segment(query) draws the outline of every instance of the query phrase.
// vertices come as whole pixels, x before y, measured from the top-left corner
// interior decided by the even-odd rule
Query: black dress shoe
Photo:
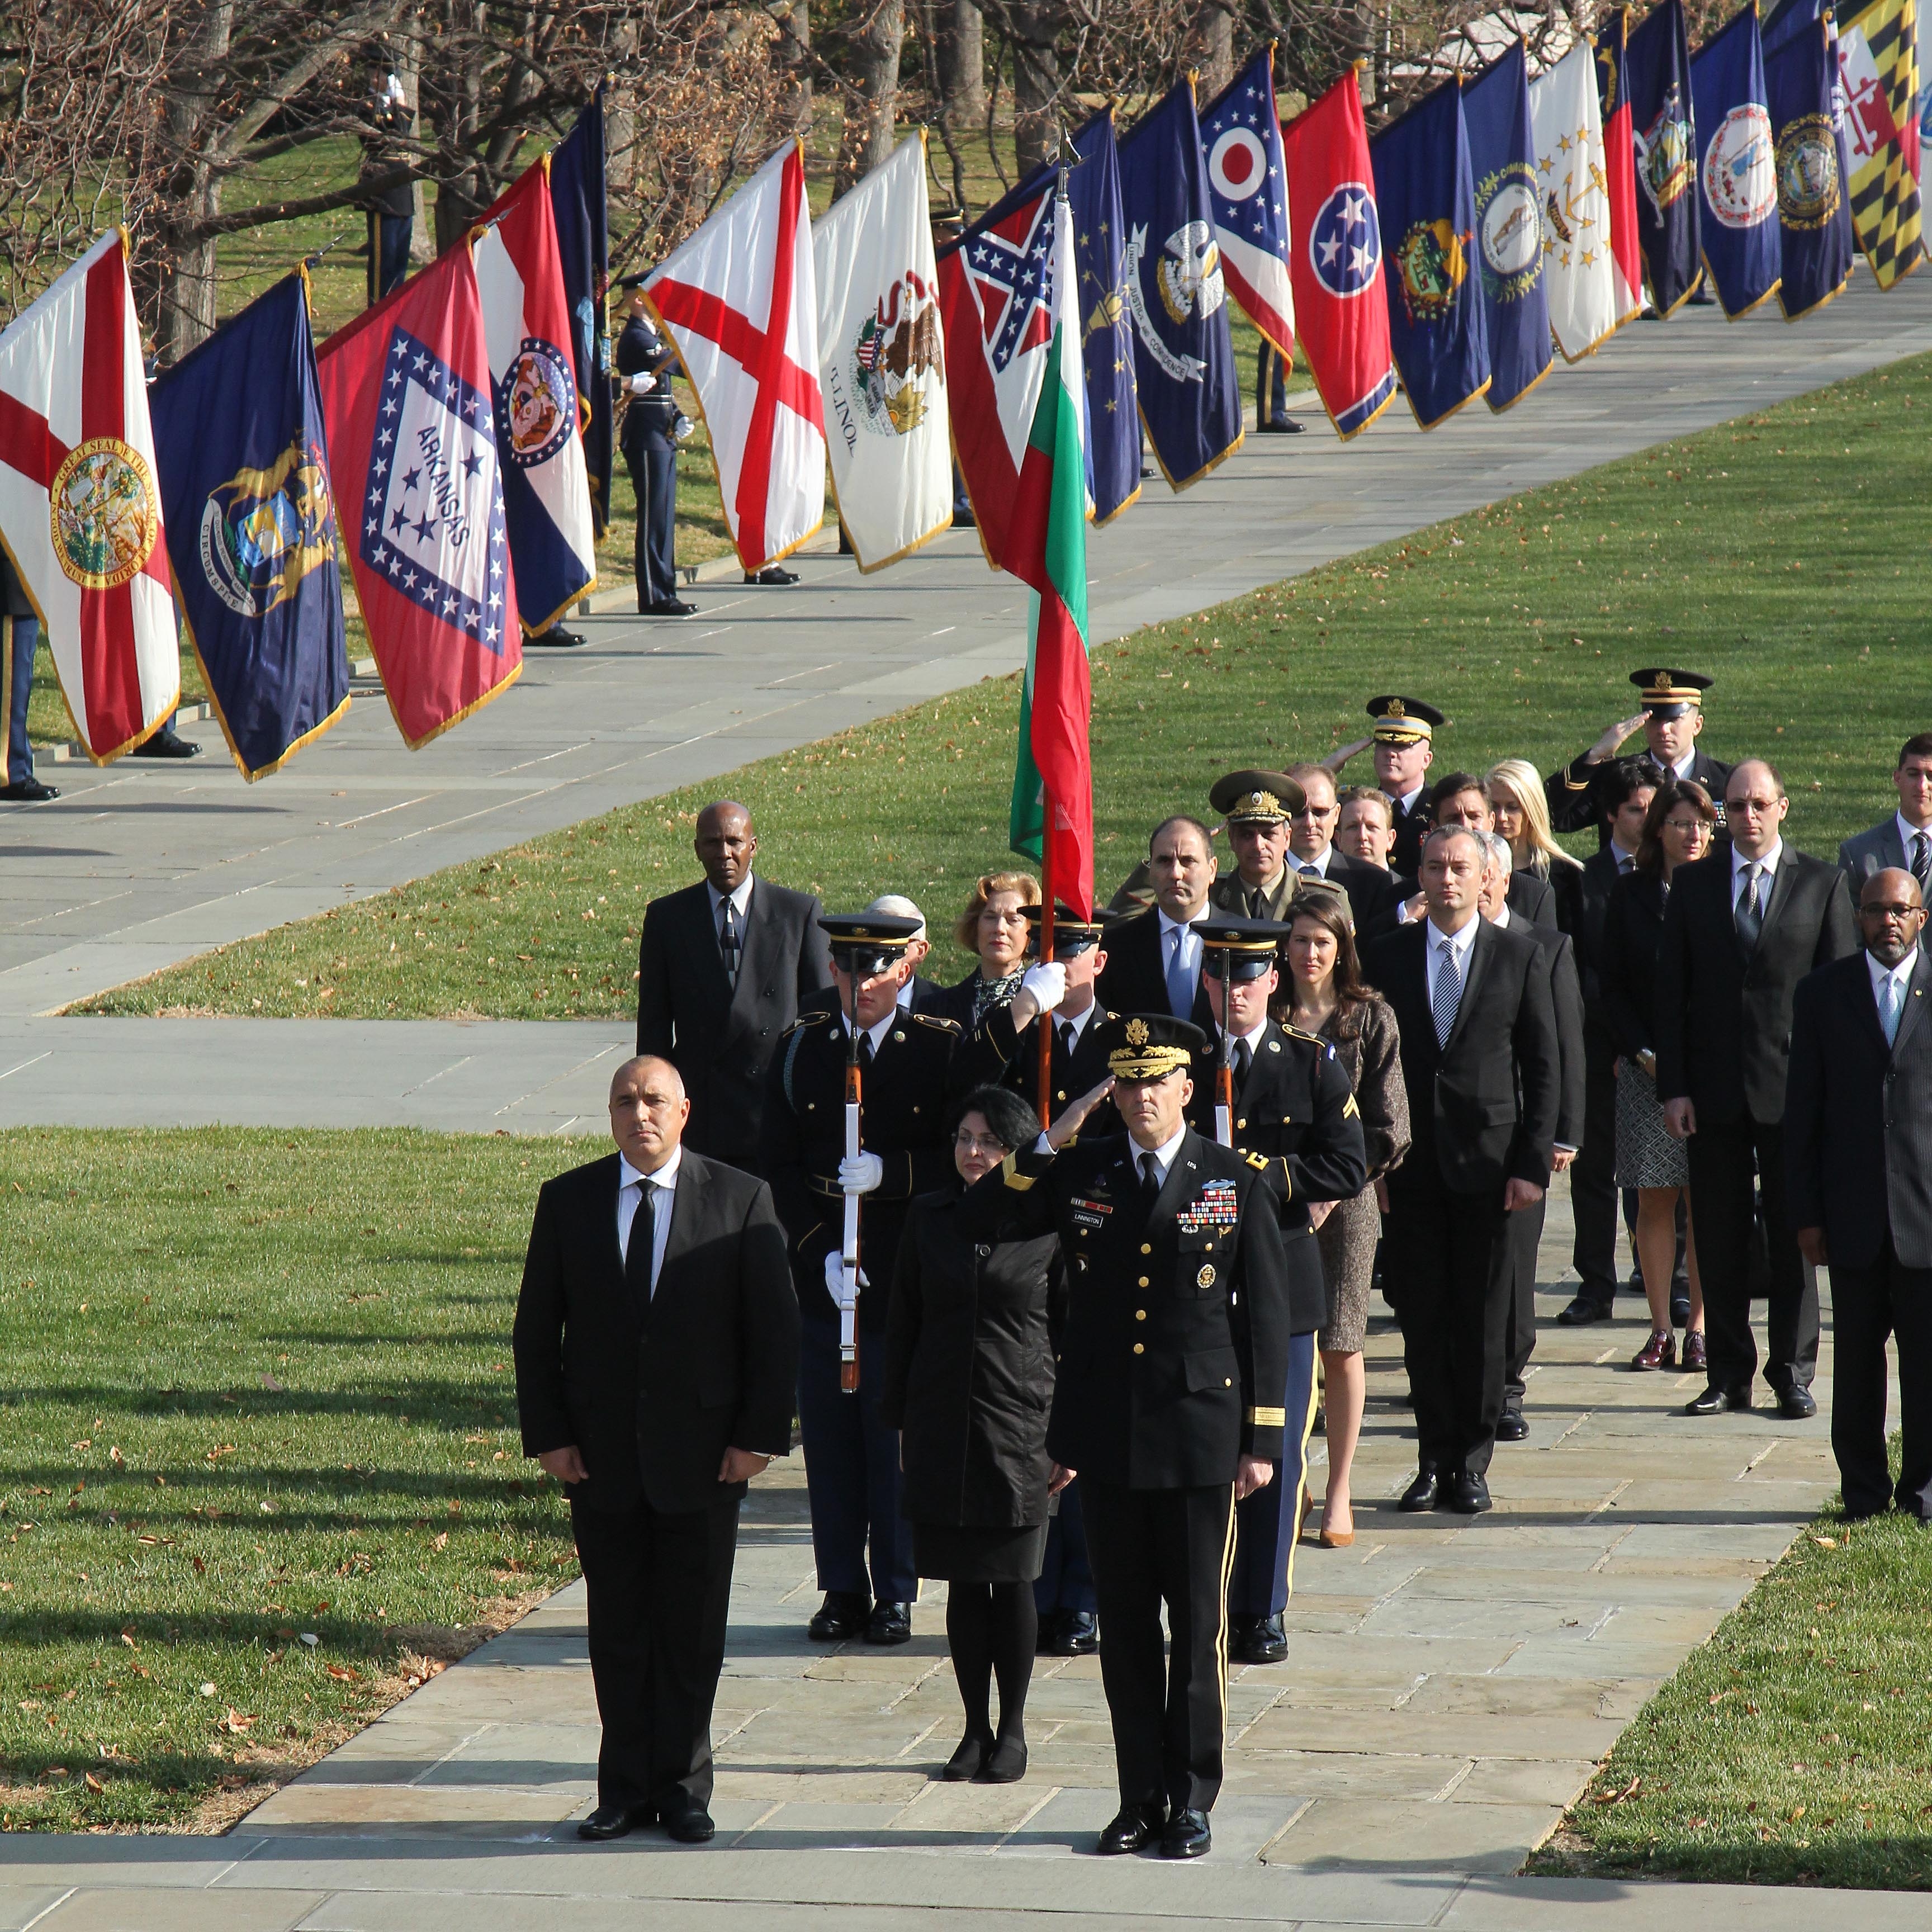
[[[860,1635],[866,1630],[872,1609],[868,1599],[862,1594],[827,1591],[821,1606],[808,1626],[808,1636],[814,1642],[842,1641]]]
[[[1178,1810],[1161,1833],[1160,1855],[1168,1858],[1190,1858],[1202,1856],[1211,1848],[1211,1832],[1207,1813],[1193,1808]]]
[[[14,802],[41,802],[58,799],[61,794],[58,789],[46,784],[30,774],[27,778],[9,784],[0,790],[0,801]]]
[[[560,624],[555,624],[546,631],[530,636],[526,640],[526,647],[575,648],[583,646],[587,641],[584,636]]]
[[[640,607],[640,614],[669,618],[682,618],[696,614],[697,607],[674,597]]]
[[[686,1795],[681,1795],[680,1799],[660,1808],[660,1816],[669,1836],[676,1841],[688,1844],[708,1843],[715,1837],[716,1826],[706,1809]]]
[[[1280,1615],[1264,1618],[1246,1619],[1246,1626],[1239,1646],[1233,1653],[1244,1663],[1269,1664],[1285,1661],[1289,1649]]]
[[[1793,1385],[1778,1393],[1778,1408],[1780,1416],[1784,1419],[1799,1420],[1812,1418],[1816,1413],[1816,1402],[1808,1390],[1801,1386]]]
[[[1530,1432],[1528,1425],[1519,1408],[1505,1408],[1499,1418],[1496,1432],[1497,1441],[1514,1443],[1527,1440]]]
[[[1076,1611],[1063,1615],[1052,1653],[1060,1656],[1080,1656],[1095,1654],[1100,1648],[1096,1617],[1092,1612]]]
[[[164,724],[130,754],[137,758],[178,760],[190,759],[202,755],[202,746],[177,735],[171,722]]]
[[[1749,1390],[1728,1389],[1713,1382],[1686,1404],[1683,1413],[1688,1416],[1702,1417],[1713,1415],[1726,1410],[1748,1412],[1752,1404]]]
[[[874,1607],[863,1631],[864,1641],[874,1646],[895,1646],[908,1642],[912,1636],[910,1603],[880,1603]]]
[[[1588,1325],[1611,1318],[1612,1310],[1610,1304],[1580,1295],[1557,1315],[1558,1324],[1567,1327]]]
[[[1052,1655],[1062,1654],[1058,1648],[1061,1630],[1070,1613],[1054,1611],[1040,1613],[1037,1617],[1035,1651],[1036,1655]]]
[[[1401,1511],[1418,1514],[1434,1508],[1438,1500],[1438,1486],[1437,1472],[1433,1468],[1425,1466],[1420,1469],[1416,1477],[1400,1499],[1398,1507]]]
[[[1690,1313],[1688,1295],[1687,1292],[1682,1294],[1673,1293],[1668,1305],[1673,1329],[1688,1329]]]
[[[1292,418],[1282,417],[1258,424],[1258,433],[1263,434],[1294,434],[1304,433],[1304,425]]]
[[[968,1731],[939,1774],[941,1781],[968,1781],[975,1778],[980,1772],[992,1748],[994,1739],[987,1733]]]
[[[1100,1834],[1095,1849],[1100,1856],[1118,1856],[1140,1851],[1162,1832],[1165,1819],[1134,1806],[1124,1806]]]
[[[1014,1784],[1023,1779],[1028,1764],[1028,1751],[1023,1736],[1005,1735],[998,1738],[974,1780],[982,1784]]]
[[[774,564],[767,566],[755,573],[746,572],[744,579],[746,584],[777,587],[795,584],[799,580],[798,574]]]
[[[1465,1471],[1456,1474],[1441,1498],[1441,1505],[1459,1514],[1472,1515],[1486,1512],[1493,1506],[1484,1476]]]
[[[634,1828],[651,1822],[651,1814],[646,1808],[622,1803],[601,1804],[577,1826],[577,1834],[580,1839],[595,1841],[612,1840],[628,1834]]]

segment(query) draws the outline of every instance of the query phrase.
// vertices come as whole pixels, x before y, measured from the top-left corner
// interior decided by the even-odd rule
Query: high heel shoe
[[[994,1740],[986,1734],[969,1731],[939,1774],[943,1781],[967,1781],[979,1777],[994,1748]]]

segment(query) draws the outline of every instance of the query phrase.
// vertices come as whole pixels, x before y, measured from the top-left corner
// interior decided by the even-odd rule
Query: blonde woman
[[[971,1036],[992,1007],[1010,1002],[1018,990],[1032,930],[1025,911],[1042,902],[1039,883],[1031,874],[1018,872],[1004,872],[981,877],[953,930],[957,944],[977,955],[978,963],[964,979],[944,990],[928,1010],[958,1022]]]
[[[1582,863],[1557,844],[1554,837],[1540,774],[1526,759],[1508,758],[1498,762],[1486,774],[1483,784],[1493,818],[1495,832],[1510,843],[1516,872],[1528,872],[1548,882],[1553,896],[1558,925],[1564,931],[1575,934],[1582,878]]]

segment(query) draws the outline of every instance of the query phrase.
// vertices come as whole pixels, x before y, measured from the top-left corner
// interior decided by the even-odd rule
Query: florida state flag
[[[518,610],[511,569],[482,319],[470,248],[458,246],[326,343],[317,361],[333,482],[354,583],[393,716],[410,748],[419,748],[505,690],[522,669]]]
[[[124,235],[115,230],[71,267],[0,336],[0,533],[47,635],[58,680],[80,741],[97,765],[107,764],[146,740],[172,711],[179,694],[179,659],[138,325],[128,280]]]

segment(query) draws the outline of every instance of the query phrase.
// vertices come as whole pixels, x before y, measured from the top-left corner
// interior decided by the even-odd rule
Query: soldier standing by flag
[[[678,412],[670,386],[675,354],[656,327],[640,286],[647,278],[641,274],[624,278],[618,286],[634,291],[628,320],[614,351],[619,389],[630,398],[620,427],[620,445],[635,498],[634,572],[639,614],[678,618],[694,614],[695,608],[676,596],[675,533]]]

